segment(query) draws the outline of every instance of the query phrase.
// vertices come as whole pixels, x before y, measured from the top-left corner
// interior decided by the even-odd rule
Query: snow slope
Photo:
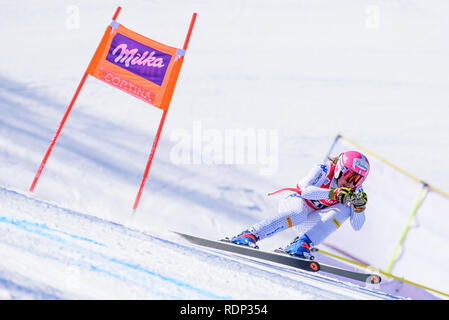
[[[444,42],[449,26],[444,14],[449,7],[445,1],[258,1],[256,5],[250,1],[103,1],[81,1],[1,2],[0,33],[4,48],[0,62],[0,142],[1,246],[0,279],[1,297],[44,299],[62,298],[211,299],[389,299],[395,297],[323,277],[316,278],[284,268],[254,262],[193,247],[183,242],[168,230],[177,230],[214,239],[238,233],[249,225],[276,212],[278,198],[265,198],[265,192],[292,185],[316,162],[322,159],[337,133],[344,134],[442,189],[449,191],[447,154],[448,120],[448,43]],[[27,191],[45,151],[107,24],[118,4],[123,6],[118,21],[133,30],[173,46],[181,46],[192,12],[198,12],[197,21],[163,132],[137,213],[131,211],[161,111],[89,77],[32,195]],[[229,129],[259,130],[272,138],[258,138],[271,157],[226,164],[208,161],[206,150],[213,136],[219,141]],[[295,235],[287,231],[263,242],[263,248],[269,250],[289,242]],[[177,162],[174,152],[178,146],[191,157],[182,163]],[[437,161],[438,166],[427,165]]]
[[[221,254],[190,246],[168,232],[149,233],[96,217],[62,208],[54,204],[35,199],[11,190],[0,188],[1,212],[0,225],[2,237],[0,267],[1,297],[12,299],[255,299],[391,299],[395,297],[320,276],[316,277],[290,268],[277,266],[266,262],[256,262],[228,254]]]

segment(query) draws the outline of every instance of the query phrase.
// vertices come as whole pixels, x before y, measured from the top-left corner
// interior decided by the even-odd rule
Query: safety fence
[[[368,157],[371,167],[369,176],[363,186],[368,195],[365,226],[359,231],[353,231],[349,224],[342,224],[342,229],[332,234],[323,244],[331,248],[334,252],[343,253],[347,258],[340,258],[361,266],[369,266],[374,267],[380,272],[391,277],[449,297],[449,282],[449,194],[418,178],[342,135],[338,135],[334,141],[327,156],[336,156],[345,151],[352,150],[360,151]]]

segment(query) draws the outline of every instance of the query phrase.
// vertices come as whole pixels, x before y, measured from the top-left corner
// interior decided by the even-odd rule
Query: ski
[[[344,277],[350,279],[372,284],[377,284],[381,282],[381,277],[378,275],[348,270],[320,263],[319,262],[292,256],[282,250],[277,249],[273,252],[269,252],[258,249],[232,243],[228,238],[217,241],[198,237],[178,232],[174,232],[191,243],[202,246],[239,254],[273,262],[311,272],[317,272],[319,271]]]
[[[198,237],[177,232],[174,232],[193,244],[234,253],[274,262],[307,271],[316,272],[320,270],[320,264],[314,261],[298,258],[272,252],[268,252],[253,248],[232,243],[229,239],[225,239],[218,241],[206,239]]]
[[[378,284],[381,282],[381,278],[378,274],[367,273],[349,270],[321,263],[320,264],[320,271],[323,272],[344,277],[350,279],[372,284]],[[286,255],[290,256],[289,254],[281,249],[276,249],[275,252]]]

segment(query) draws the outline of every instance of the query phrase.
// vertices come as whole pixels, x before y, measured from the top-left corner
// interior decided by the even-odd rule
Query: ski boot
[[[259,239],[259,237],[255,234],[248,230],[243,231],[243,232],[229,240],[233,243],[240,245],[245,245],[256,249],[260,248],[256,245],[256,243]]]
[[[313,260],[314,257],[311,254],[312,241],[310,240],[306,234],[302,235],[304,236],[299,237],[299,236],[294,239],[284,250],[284,252],[285,252],[291,255],[299,257],[305,259]]]

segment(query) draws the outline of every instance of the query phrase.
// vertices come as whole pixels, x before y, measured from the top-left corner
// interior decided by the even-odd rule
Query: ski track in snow
[[[17,212],[13,217],[1,216],[0,221],[2,228],[6,228],[11,238],[11,242],[3,241],[2,246],[8,246],[17,253],[22,252],[29,256],[31,251],[36,258],[46,260],[52,264],[61,262],[64,268],[70,267],[100,274],[99,278],[103,276],[114,278],[127,285],[133,285],[150,293],[149,297],[177,299],[183,296],[176,296],[176,292],[186,290],[185,296],[195,296],[214,299],[225,298],[171,277],[158,273],[143,265],[137,264],[120,259],[116,255],[108,253],[109,246],[84,236],[79,236],[77,230],[63,231],[60,227],[67,227],[68,220],[73,220],[75,226],[88,224],[126,239],[112,244],[122,246],[122,241],[128,241],[133,244],[149,241],[166,241],[130,229],[118,224],[89,216],[62,209],[55,206],[32,200],[36,204],[36,209],[46,207],[46,218],[36,214],[33,219],[40,218],[36,221],[31,221],[23,218]],[[49,227],[45,222],[53,223],[58,220],[56,227]],[[33,273],[40,270],[29,270]],[[96,295],[90,298],[101,298]],[[170,286],[177,287],[174,291]],[[11,269],[11,264],[6,267]],[[24,197],[16,194],[20,198]],[[36,246],[37,242],[41,246]]]

